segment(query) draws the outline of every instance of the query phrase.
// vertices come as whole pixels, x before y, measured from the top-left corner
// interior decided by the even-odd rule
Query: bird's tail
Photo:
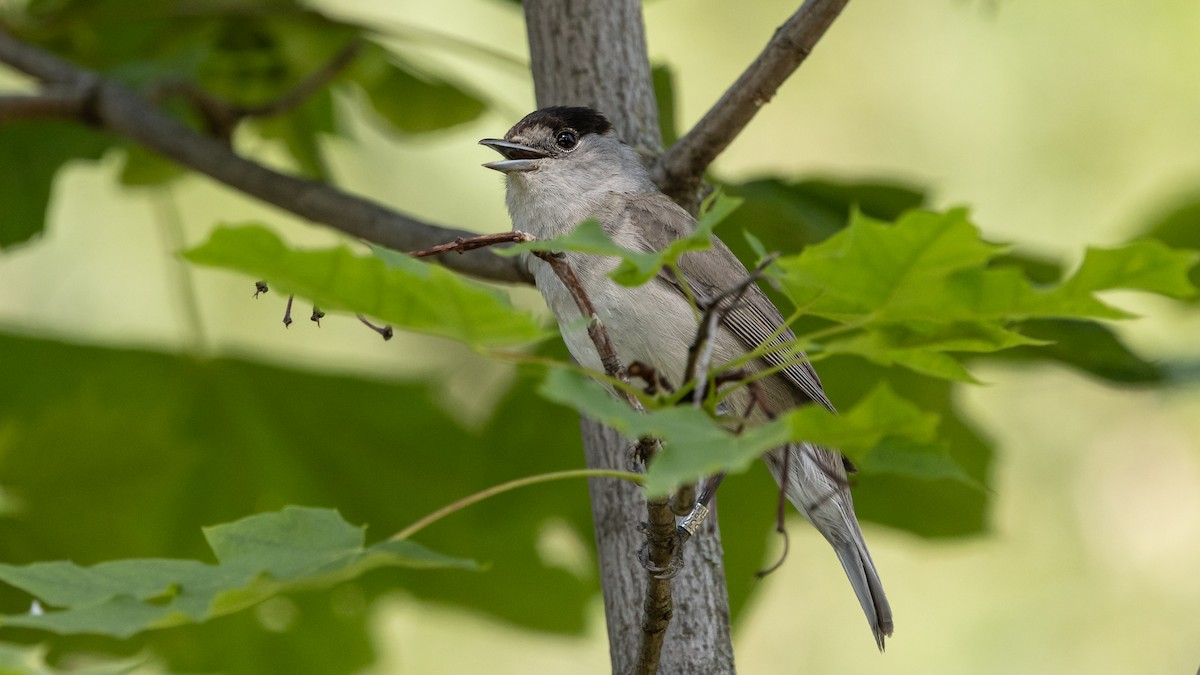
[[[841,456],[827,449],[809,444],[797,444],[786,447],[788,476],[786,493],[789,499],[834,548],[871,627],[880,650],[884,650],[884,639],[893,633],[892,612],[856,517]],[[778,482],[783,474],[784,457],[778,450],[769,456],[768,464]]]

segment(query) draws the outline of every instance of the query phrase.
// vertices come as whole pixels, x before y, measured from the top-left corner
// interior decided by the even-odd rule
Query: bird
[[[595,220],[614,243],[631,251],[656,252],[694,231],[696,219],[657,188],[638,153],[620,138],[604,114],[584,106],[552,106],[536,110],[520,120],[501,138],[484,138],[479,143],[498,152],[503,158],[482,165],[505,174],[507,209],[515,229],[545,240],[566,234],[584,221]],[[678,275],[664,271],[639,287],[618,285],[608,275],[619,261],[616,257],[570,252],[565,255],[609,334],[620,362],[646,364],[668,383],[684,384],[688,352],[696,337],[699,318],[692,301],[701,309],[723,300],[722,292],[744,284],[750,272],[715,235],[710,249],[686,253],[677,261]],[[866,616],[880,651],[893,631],[892,612],[854,511],[847,475],[848,462],[834,450],[807,443],[795,443],[769,452],[764,458],[775,480],[785,487],[786,496],[833,547]],[[755,284],[750,284],[739,300],[728,308],[712,341],[713,363],[728,362],[772,341],[795,339],[777,308]],[[760,381],[764,399],[779,413],[797,406],[814,404],[835,411],[815,371],[803,353],[793,351],[762,356],[751,368],[776,367],[778,371]],[[581,366],[602,371],[602,362],[571,294],[548,264],[531,256],[526,259],[537,287],[555,317],[569,352]]]

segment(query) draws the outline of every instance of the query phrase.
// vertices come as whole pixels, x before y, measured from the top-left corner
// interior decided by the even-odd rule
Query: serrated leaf
[[[726,184],[722,186],[729,194],[746,199],[746,204],[729,219],[728,228],[751,231],[765,243],[767,249],[787,254],[795,253],[805,246],[823,241],[845,227],[852,212],[857,211],[876,219],[892,221],[906,211],[924,206],[926,196],[922,190],[898,183],[879,181],[862,181],[854,182],[821,178],[793,181],[766,178],[737,184]],[[738,253],[736,241],[726,241]]]
[[[664,494],[682,482],[721,471],[742,471],[752,461],[767,451],[787,442],[787,428],[782,422],[755,427],[740,435],[732,434],[702,410],[689,406],[671,407],[639,413],[611,396],[601,386],[578,371],[565,368],[551,368],[538,392],[547,399],[573,408],[595,419],[601,420],[631,438],[650,436],[664,440],[664,450],[653,461],[647,475],[646,490],[652,494]]]
[[[539,392],[548,399],[574,408],[591,417],[602,421],[632,438],[651,436],[663,441],[663,451],[650,463],[644,488],[652,495],[664,494],[680,484],[719,472],[741,472],[765,452],[791,442],[807,441],[836,448],[853,459],[861,456],[885,437],[901,437],[924,443],[932,442],[938,416],[922,412],[883,385],[865,397],[845,415],[835,415],[817,406],[807,406],[790,411],[772,422],[751,427],[741,434],[734,434],[702,410],[689,406],[653,409],[640,414],[612,397],[599,385],[578,371],[565,368],[550,369]]]
[[[856,462],[886,437],[899,437],[922,443],[933,442],[939,421],[937,415],[925,412],[909,401],[899,396],[885,383],[880,383],[843,415],[834,414],[818,406],[812,405],[793,410],[784,417],[790,426],[792,441],[808,441],[836,449]]]
[[[1063,289],[1087,293],[1116,289],[1129,289],[1146,291],[1174,298],[1193,298],[1197,290],[1189,280],[1189,272],[1200,260],[1200,252],[1188,250],[1176,250],[1157,240],[1140,240],[1112,249],[1089,248],[1078,271],[1063,284]]]
[[[742,200],[718,194],[713,200],[710,207],[698,220],[692,234],[673,241],[663,250],[656,252],[631,251],[616,244],[594,219],[579,223],[570,233],[550,239],[522,243],[496,252],[505,255],[515,255],[527,251],[567,251],[617,257],[621,260],[609,276],[620,285],[637,286],[644,284],[666,267],[673,267],[684,253],[711,248],[713,229],[740,206]]]
[[[899,325],[895,324],[873,326],[862,332],[828,342],[824,347],[825,351],[836,354],[852,354],[864,357],[882,366],[899,365],[929,376],[966,382],[978,382],[957,358],[951,356],[946,352],[992,352],[1025,345],[1039,345],[1047,343],[989,323],[981,322],[959,322],[941,325]]]
[[[183,254],[186,258],[197,263],[235,270],[268,280],[282,291],[306,296],[326,310],[342,310],[375,316],[401,328],[459,340],[479,349],[529,343],[548,336],[529,314],[513,309],[506,296],[445,269],[406,258],[387,264],[373,256],[358,256],[344,246],[319,250],[290,249],[278,236],[262,225],[218,226],[207,242]]]
[[[476,569],[475,563],[438,554],[410,541],[387,541],[365,548],[364,528],[351,526],[336,511],[292,506],[279,512],[255,515],[236,522],[206,529],[205,535],[217,559],[216,566],[189,560],[141,559],[106,562],[88,568],[64,561],[17,566],[0,563],[0,580],[36,596],[51,607],[40,613],[0,616],[0,625],[40,629],[62,634],[93,633],[124,638],[148,630],[189,623],[203,622],[253,605],[283,592],[332,586],[379,567]]]
[[[1191,291],[1185,273],[1196,257],[1190,253],[1170,250],[1158,243],[1140,242],[1116,249],[1092,251],[1076,274],[1057,287],[1035,288],[1021,270],[1011,267],[994,268],[988,264],[1002,249],[981,240],[975,227],[967,221],[965,211],[956,210],[943,214],[910,211],[891,226],[858,215],[847,229],[796,256],[779,259],[772,274],[797,307],[809,313],[847,323],[961,322],[986,321],[1001,323],[1037,317],[1087,318],[1125,318],[1129,314],[1109,306],[1095,297],[1096,292],[1117,288],[1132,288],[1177,296]]]

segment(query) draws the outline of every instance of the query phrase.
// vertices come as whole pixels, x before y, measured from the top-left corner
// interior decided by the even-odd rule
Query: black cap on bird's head
[[[604,134],[611,130],[612,126],[605,116],[592,108],[580,106],[573,107],[565,106],[552,106],[535,111],[527,115],[510,129],[505,138],[510,140],[533,127],[542,126],[554,130],[572,130],[581,135],[592,134]]]
[[[560,156],[573,150],[586,135],[604,135],[612,131],[612,125],[602,113],[588,107],[553,106],[534,111],[522,119],[507,132],[504,139],[482,139],[480,144],[490,147],[503,155],[505,159],[483,165],[505,173],[537,169],[537,161],[544,158]]]

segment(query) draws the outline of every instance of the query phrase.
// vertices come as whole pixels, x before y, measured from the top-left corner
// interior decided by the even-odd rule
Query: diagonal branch
[[[695,126],[660,157],[653,168],[653,178],[663,191],[678,201],[691,201],[708,166],[746,126],[762,106],[772,99],[777,90],[805,59],[846,5],[849,0],[807,0],[775,33],[761,53]]]
[[[46,51],[22,42],[0,27],[0,62],[43,82],[53,91],[65,90],[81,97],[73,118],[135,142],[186,167],[209,176],[233,188],[309,220],[332,227],[347,234],[397,250],[420,249],[472,234],[465,231],[431,224],[390,209],[372,201],[337,190],[327,184],[283,174],[240,156],[214,138],[206,137],[165,114],[120,83],[74,65]],[[516,258],[502,258],[486,250],[478,250],[441,259],[446,266],[488,280],[531,283],[532,278]],[[14,101],[16,97],[8,97],[10,110],[30,107],[26,101]]]
[[[39,94],[21,95],[0,95],[0,124],[26,120],[77,119],[85,109],[86,91],[65,89],[59,90],[49,89]]]

